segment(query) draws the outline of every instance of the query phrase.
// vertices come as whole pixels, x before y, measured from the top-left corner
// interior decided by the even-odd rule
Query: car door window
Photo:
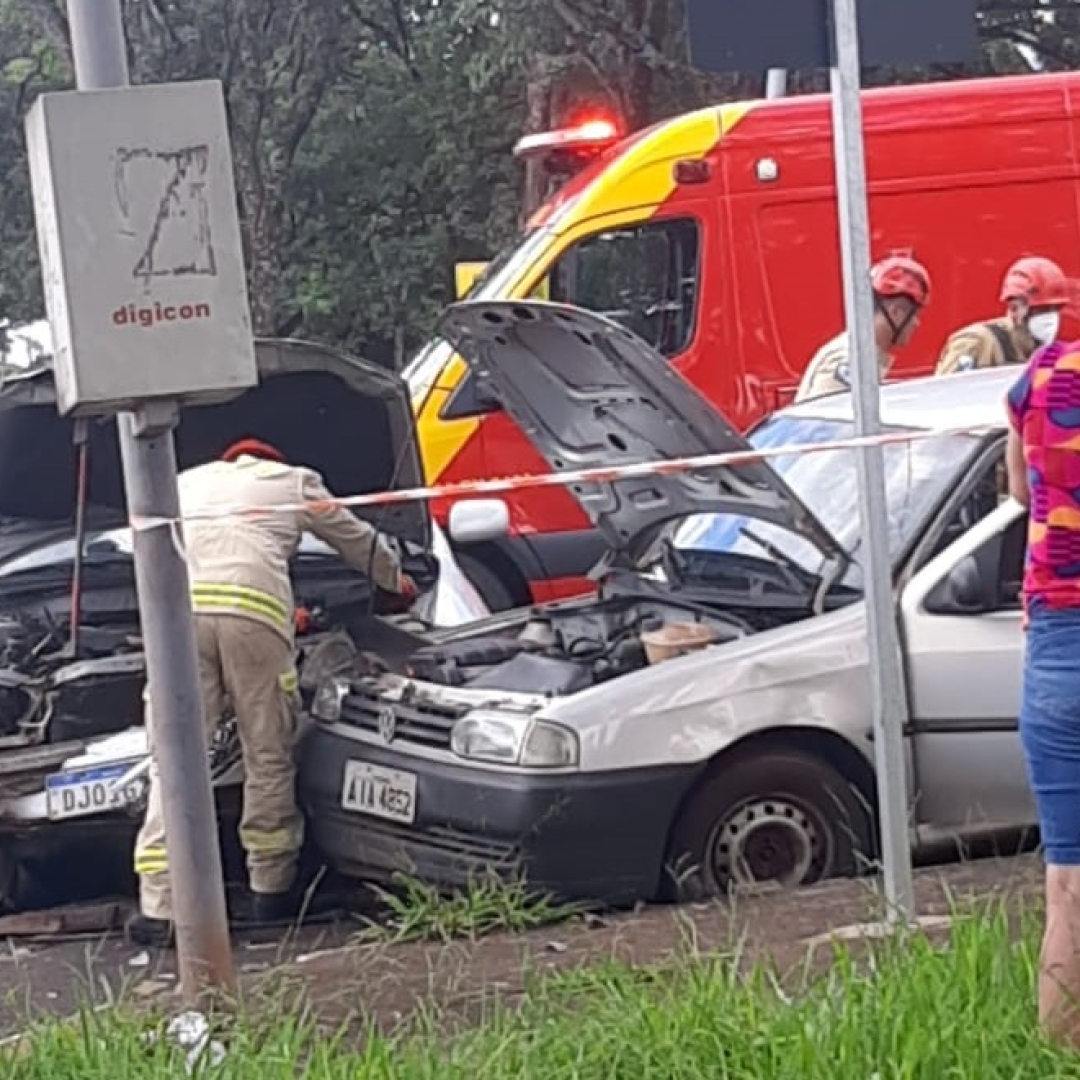
[[[1019,609],[1022,604],[1022,586],[1026,562],[1028,518],[1025,514],[1007,529],[1002,539],[998,576],[999,593],[996,610],[1008,610]]]
[[[944,512],[931,532],[930,543],[924,543],[921,555],[917,561],[919,567],[925,565],[998,507],[1008,495],[1003,446],[977,463],[975,475],[960,493],[958,498]]]
[[[1027,530],[1027,515],[1020,515],[1002,531],[994,533],[969,554],[958,561],[927,596],[926,609],[929,613],[954,616],[980,616],[1009,611],[1019,611],[1022,603],[1021,594],[1026,554]]]
[[[586,236],[563,253],[532,295],[594,311],[622,324],[667,358],[678,356],[688,348],[693,339],[699,304],[701,271],[699,223],[693,218],[679,218],[604,231]],[[444,419],[462,418],[497,411],[498,404],[478,394],[472,375],[467,373],[442,410]]]

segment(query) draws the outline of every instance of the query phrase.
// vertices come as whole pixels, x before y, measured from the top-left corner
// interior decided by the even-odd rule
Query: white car
[[[854,451],[837,447],[704,470],[573,485],[574,493],[612,548],[598,574],[599,596],[513,612],[438,635],[414,653],[407,672],[329,678],[317,694],[301,767],[301,788],[318,845],[338,871],[359,878],[386,880],[404,872],[449,889],[492,871],[558,894],[621,903],[667,895],[690,898],[766,881],[790,886],[853,872],[876,856],[876,788]],[[1025,513],[1001,494],[1000,473],[1006,434],[1004,396],[1017,371],[1004,369],[889,384],[880,395],[886,430],[921,436],[884,447],[890,542],[911,718],[906,736],[912,843],[1035,823],[1016,730],[1022,645],[1018,596],[1025,546]],[[643,341],[598,315],[540,302],[474,302],[453,307],[443,332],[556,470],[844,441],[853,435],[851,396],[842,393],[780,410],[743,438]],[[698,650],[665,659],[664,632],[697,637]]]

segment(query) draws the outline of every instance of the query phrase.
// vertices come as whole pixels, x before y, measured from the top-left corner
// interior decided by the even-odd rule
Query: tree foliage
[[[328,340],[398,366],[428,333],[434,315],[452,297],[453,262],[487,257],[511,237],[538,179],[526,176],[509,151],[522,133],[564,123],[585,105],[614,109],[631,129],[704,103],[759,93],[761,80],[740,75],[704,76],[689,67],[680,0],[234,0],[123,0],[133,82],[218,77],[225,86],[255,325],[261,333],[291,333]],[[39,92],[71,85],[72,68],[63,0],[0,0],[0,316],[16,321],[40,317],[42,306],[22,128],[24,112]],[[869,83],[1075,67],[1080,63],[1080,0],[981,0],[983,55],[979,65],[912,72],[868,71]],[[792,92],[822,89],[823,72],[795,73]]]

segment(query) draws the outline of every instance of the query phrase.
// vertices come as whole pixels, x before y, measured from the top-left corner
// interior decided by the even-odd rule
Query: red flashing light
[[[525,136],[518,140],[512,151],[517,158],[561,152],[583,154],[598,153],[620,138],[618,126],[609,118],[595,117],[581,121],[569,127]]]
[[[578,138],[588,141],[609,141],[618,137],[618,129],[613,121],[605,118],[597,118],[588,120],[576,125],[569,130],[575,133]]]

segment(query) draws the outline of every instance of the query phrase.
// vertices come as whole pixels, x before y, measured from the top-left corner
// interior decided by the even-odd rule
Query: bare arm
[[[1008,477],[1009,494],[1026,508],[1030,506],[1030,494],[1027,475],[1027,465],[1025,460],[1021,438],[1014,428],[1010,427],[1008,437],[1006,453],[1006,461]]]

